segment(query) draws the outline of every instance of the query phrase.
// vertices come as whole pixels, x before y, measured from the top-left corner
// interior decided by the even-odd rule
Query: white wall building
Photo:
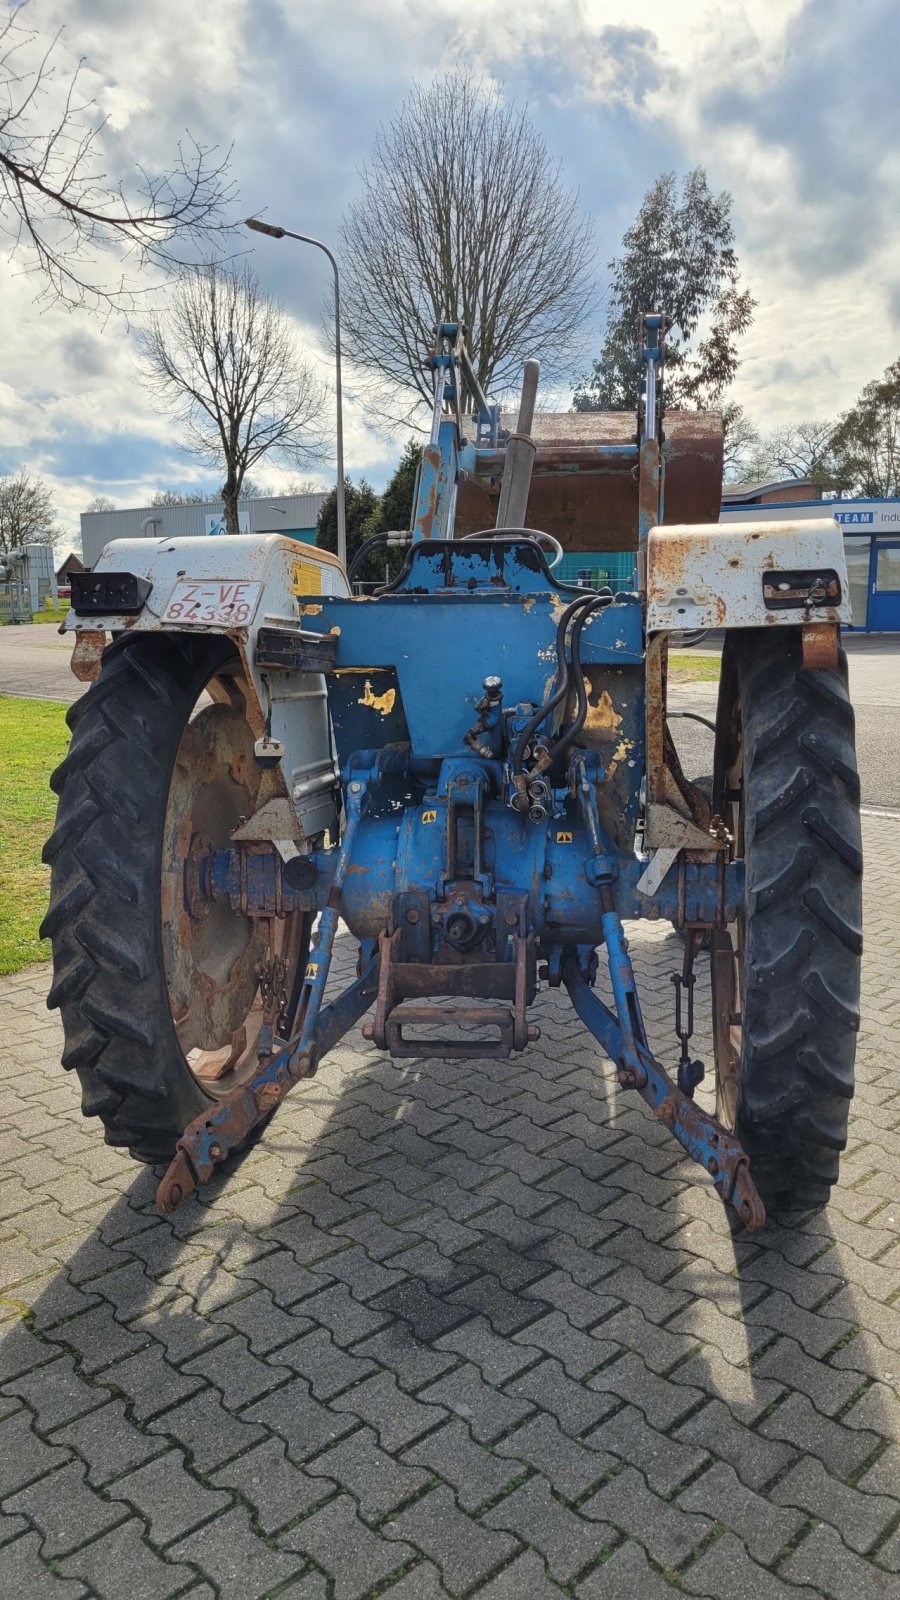
[[[205,502],[156,507],[145,507],[81,514],[82,555],[86,566],[91,568],[106,544],[115,539],[126,538],[216,535],[224,532],[222,500],[212,499]],[[324,492],[297,496],[273,496],[263,499],[249,499],[239,503],[240,532],[276,532],[285,534],[306,543],[314,543],[316,524],[320,508],[327,497]]]

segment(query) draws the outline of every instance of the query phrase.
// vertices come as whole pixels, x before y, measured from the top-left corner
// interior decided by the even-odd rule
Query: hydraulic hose
[[[565,636],[570,620],[580,609],[591,610],[598,604],[609,604],[611,597],[599,596],[591,592],[577,598],[563,612],[559,620],[556,636],[557,675],[560,680],[556,690],[531,718],[520,733],[513,751],[512,768],[514,777],[522,772],[525,750],[529,741],[542,721],[554,711],[567,694],[569,685],[569,669],[565,651]]]
[[[571,665],[574,675],[577,701],[575,719],[567,732],[548,749],[548,762],[556,760],[575,739],[583,727],[587,713],[587,698],[581,666],[581,635],[588,617],[592,611],[610,603],[610,597],[594,596],[594,603],[585,606],[578,616],[572,628],[571,648],[572,660]]]
[[[382,545],[387,545],[390,534],[386,531],[374,535],[361,545],[354,556],[347,574],[348,582],[351,586],[356,575],[366,558],[373,550]]]

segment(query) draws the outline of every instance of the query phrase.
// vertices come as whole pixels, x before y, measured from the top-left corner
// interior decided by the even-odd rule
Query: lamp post
[[[337,479],[336,488],[337,535],[338,557],[346,569],[347,563],[346,522],[343,447],[341,357],[339,273],[336,260],[331,250],[318,239],[249,217],[245,222],[248,229],[279,239],[286,237],[311,244],[324,252],[331,264],[334,280],[335,312],[335,338]]]

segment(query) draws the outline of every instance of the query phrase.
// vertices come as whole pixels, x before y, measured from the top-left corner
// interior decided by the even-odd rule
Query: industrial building
[[[822,501],[815,485],[804,481],[790,480],[781,483],[758,485],[735,485],[724,492],[720,522],[788,520],[800,521],[832,515],[842,528],[847,565],[854,631],[869,633],[900,633],[900,498],[860,498]]]
[[[84,565],[92,567],[104,546],[114,539],[224,534],[224,515],[221,498],[203,502],[117,510],[80,514]],[[306,543],[314,543],[317,518],[327,494],[315,493],[243,500],[238,503],[240,532],[278,532]]]

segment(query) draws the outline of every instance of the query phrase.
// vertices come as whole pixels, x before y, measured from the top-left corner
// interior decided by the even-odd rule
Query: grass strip
[[[57,801],[49,786],[49,778],[68,748],[69,732],[65,722],[66,706],[59,702],[0,696],[0,974],[14,973],[32,962],[49,960],[50,944],[38,938],[38,928],[47,906],[50,870],[41,863],[41,850],[53,826]]]

